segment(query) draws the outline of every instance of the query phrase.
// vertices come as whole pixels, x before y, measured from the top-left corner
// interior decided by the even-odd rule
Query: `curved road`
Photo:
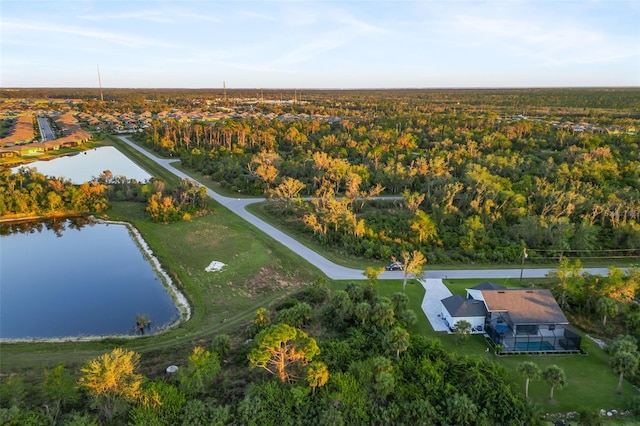
[[[335,264],[291,237],[247,211],[245,207],[250,204],[264,201],[264,198],[258,198],[242,199],[223,196],[198,182],[207,189],[207,194],[223,206],[244,219],[305,259],[326,274],[328,278],[335,280],[357,280],[364,279],[363,271]],[[481,269],[479,270],[425,270],[424,278],[434,279],[453,278],[520,278],[521,269]],[[122,141],[181,178],[193,179],[170,164],[177,159],[166,159],[160,158],[134,143],[124,136],[118,136]],[[552,269],[523,269],[523,278],[538,278],[545,277]],[[387,271],[380,274],[379,279],[402,279],[404,274],[400,271]],[[592,274],[608,275],[608,268],[584,268],[583,271]]]

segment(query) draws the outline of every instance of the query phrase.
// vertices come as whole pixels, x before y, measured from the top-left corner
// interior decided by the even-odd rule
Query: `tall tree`
[[[384,336],[384,344],[389,351],[395,353],[398,360],[400,356],[400,353],[406,351],[409,346],[410,335],[406,330],[397,326],[392,329],[386,332]]]
[[[542,377],[550,386],[550,399],[553,400],[554,394],[554,388],[561,388],[567,385],[567,381],[566,376],[563,369],[556,365],[551,365],[545,369],[542,373]]]
[[[471,325],[468,321],[464,320],[460,320],[455,323],[454,328],[454,333],[456,336],[456,340],[460,343],[464,343],[469,337],[471,330]]]
[[[290,177],[283,178],[278,186],[272,190],[272,194],[282,201],[289,205],[292,199],[296,198],[301,191],[305,188],[305,184],[298,180]]]
[[[414,220],[411,224],[411,229],[418,235],[420,244],[424,241],[428,241],[437,238],[437,228],[435,223],[428,214],[421,210],[416,210]]]
[[[638,369],[638,365],[639,361],[637,352],[620,351],[613,354],[610,360],[610,364],[615,373],[619,376],[616,393],[622,394],[622,387],[625,375],[633,375]]]
[[[202,347],[193,347],[193,351],[188,360],[187,365],[179,370],[178,377],[180,388],[186,395],[194,397],[205,393],[213,383],[221,368],[219,359],[217,354],[213,354]]]
[[[377,268],[375,267],[370,267],[372,266],[365,268],[364,274],[370,282],[374,283],[378,281],[377,280],[380,274],[384,272],[384,268],[382,267]]]
[[[518,367],[518,372],[524,375],[526,380],[525,383],[525,396],[528,400],[529,396],[529,385],[531,380],[538,379],[541,375],[541,370],[538,365],[530,361],[523,361]]]
[[[619,309],[618,303],[614,300],[607,297],[601,297],[596,304],[596,310],[602,317],[602,324],[605,328],[607,321],[608,317],[612,317],[618,313]]]
[[[582,266],[580,259],[577,259],[572,263],[568,257],[563,257],[560,261],[559,268],[554,272],[555,276],[559,281],[557,285],[559,290],[557,295],[560,307],[565,310],[567,304],[568,294],[572,293],[576,291],[576,280],[581,276]]]
[[[276,324],[260,333],[256,338],[257,346],[247,355],[252,368],[259,367],[275,375],[282,381],[291,381],[298,378],[296,368],[305,365],[321,352],[315,340],[302,331],[286,324]]]
[[[70,371],[61,364],[52,369],[45,370],[44,374],[45,378],[42,389],[46,402],[45,408],[48,414],[51,418],[53,424],[56,424],[59,416],[63,408],[68,404],[72,404],[76,402],[80,399],[80,393],[75,381]]]
[[[446,399],[447,418],[451,424],[460,425],[465,425],[474,424],[474,419],[478,413],[478,407],[468,395],[459,393],[455,393]]]
[[[129,414],[130,420],[128,424],[133,426],[162,425],[172,425],[181,424],[183,416],[183,408],[187,399],[186,395],[173,385],[167,383],[162,380],[158,380],[150,383],[142,392],[141,397],[138,404],[133,407]]]
[[[416,278],[422,275],[423,271],[423,267],[427,261],[426,257],[419,250],[415,250],[412,252],[403,252],[402,257],[404,266],[403,269],[403,293],[405,293],[407,280],[410,276]]]
[[[637,341],[634,337],[627,335],[623,335],[617,337],[609,346],[610,358],[609,362],[614,371],[619,375],[617,390],[618,395],[622,393],[622,386],[625,374],[629,375],[634,373],[638,370],[640,358],[638,351]]]
[[[212,343],[212,349],[213,353],[217,354],[218,358],[221,359],[227,356],[231,349],[231,337],[226,334],[220,334],[215,337]]]

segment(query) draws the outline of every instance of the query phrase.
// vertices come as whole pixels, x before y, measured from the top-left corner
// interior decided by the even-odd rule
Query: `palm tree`
[[[446,400],[446,405],[448,417],[452,424],[463,425],[467,425],[473,423],[478,413],[478,407],[468,395],[457,393],[454,394]]]
[[[616,393],[621,394],[625,374],[631,375],[637,371],[639,362],[637,353],[622,351],[614,354],[610,360],[610,364],[615,372],[619,374],[619,377],[617,389]]]
[[[437,227],[435,223],[428,214],[421,210],[417,210],[415,213],[415,218],[411,225],[411,229],[418,235],[420,245],[423,241],[427,241],[437,237]]]
[[[521,363],[518,367],[518,371],[526,377],[525,388],[525,395],[528,400],[529,396],[529,386],[530,380],[534,379],[534,380],[539,378],[541,374],[541,371],[537,364],[529,361],[526,361]]]
[[[370,317],[371,313],[371,306],[368,302],[364,301],[355,305],[354,309],[354,313],[357,319],[361,321],[361,325],[364,325]]]
[[[618,395],[622,393],[622,386],[625,374],[633,374],[637,371],[639,364],[639,356],[637,342],[634,337],[627,335],[623,335],[616,338],[609,346],[611,357],[609,362],[614,371],[619,374],[619,378],[617,390]]]
[[[458,343],[464,343],[468,338],[471,331],[471,325],[468,321],[464,320],[460,320],[455,323],[454,328],[454,332],[456,335]]]
[[[542,374],[543,379],[550,385],[550,400],[553,400],[554,389],[564,387],[567,383],[566,376],[562,368],[556,365],[551,365],[545,369]]]
[[[325,363],[318,361],[313,361],[309,366],[307,370],[306,379],[309,385],[312,389],[312,393],[315,393],[316,388],[324,386],[327,382],[329,377],[329,373],[327,365]]]
[[[400,327],[395,327],[387,332],[384,337],[384,343],[388,350],[395,353],[397,358],[399,359],[400,353],[406,351],[409,346],[409,333],[404,329]]]
[[[616,301],[610,298],[606,297],[601,297],[596,304],[596,310],[602,317],[602,324],[604,328],[607,322],[607,318],[615,315],[618,313],[619,309],[618,305]]]

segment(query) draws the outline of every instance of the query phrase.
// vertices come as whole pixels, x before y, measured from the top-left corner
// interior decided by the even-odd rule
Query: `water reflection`
[[[0,269],[2,273],[2,284],[0,288],[0,338],[46,338],[80,336],[123,335],[139,333],[137,321],[142,314],[152,322],[144,333],[153,333],[179,319],[179,312],[156,272],[133,239],[127,226],[94,223],[83,217],[70,219],[53,219],[42,221],[6,224],[0,225]]]
[[[0,235],[5,236],[16,234],[27,234],[40,233],[43,231],[51,231],[55,233],[57,237],[62,237],[62,232],[68,229],[75,230],[79,230],[88,225],[93,225],[93,223],[90,219],[83,216],[76,217],[52,218],[36,221],[29,220],[29,221],[5,223],[0,223]]]
[[[106,170],[108,170],[115,176],[125,176],[129,179],[134,179],[140,182],[150,179],[151,176],[114,147],[110,146],[106,146],[83,152],[84,155],[75,155],[59,157],[46,161],[38,161],[12,168],[16,170],[20,167],[33,167],[37,168],[38,172],[47,176],[61,176],[72,181],[74,183],[79,184],[90,181],[94,178],[96,178]]]

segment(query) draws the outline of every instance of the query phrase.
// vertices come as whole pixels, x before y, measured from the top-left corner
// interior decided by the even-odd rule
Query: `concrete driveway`
[[[446,287],[441,279],[437,279],[423,279],[419,280],[425,289],[425,295],[422,304],[422,309],[427,317],[434,331],[439,332],[450,332],[444,321],[440,316],[442,306],[440,302],[443,299],[452,295],[451,291]]]

